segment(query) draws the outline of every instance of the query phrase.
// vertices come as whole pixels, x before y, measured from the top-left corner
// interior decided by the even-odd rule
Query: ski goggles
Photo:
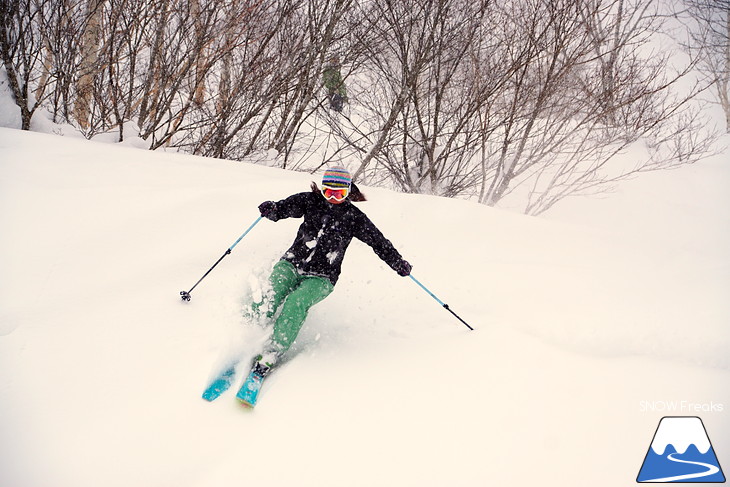
[[[323,187],[322,192],[323,196],[328,200],[334,200],[340,202],[346,199],[349,193],[349,188],[341,188],[333,189],[335,188]]]

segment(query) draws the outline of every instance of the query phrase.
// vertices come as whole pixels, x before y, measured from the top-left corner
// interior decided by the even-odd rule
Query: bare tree
[[[396,175],[408,191],[454,196],[462,193],[469,186],[471,165],[470,160],[479,134],[472,129],[476,113],[489,97],[472,82],[474,67],[471,56],[487,7],[487,3],[441,0],[433,5],[426,20],[426,31],[430,36],[429,42],[431,56],[420,73],[416,73],[408,80],[410,97],[402,112],[399,129],[403,129],[397,149],[398,157],[390,158],[388,164],[391,172]]]
[[[575,63],[575,69],[568,71],[567,81],[580,89],[570,94],[569,118],[562,117],[554,120],[549,130],[542,131],[537,150],[532,150],[528,160],[541,162],[522,177],[531,184],[524,210],[531,215],[547,211],[559,200],[568,196],[607,191],[616,183],[642,172],[664,169],[694,162],[711,153],[716,134],[702,127],[706,122],[693,102],[708,86],[700,83],[680,90],[679,83],[686,84],[695,65],[675,66],[670,48],[658,53],[649,48],[652,42],[663,35],[663,17],[652,2],[599,1],[583,2],[580,6],[580,17],[587,30],[587,42],[593,47],[594,57],[588,56]],[[628,165],[619,165],[616,155],[639,142],[643,143],[645,154]]]
[[[272,146],[278,152],[288,154],[292,146],[292,142],[299,131],[307,114],[311,112],[311,105],[317,94],[317,89],[321,81],[321,75],[328,51],[334,39],[336,28],[347,11],[353,4],[353,0],[307,0],[305,13],[301,18],[301,26],[304,36],[301,50],[297,57],[298,67],[297,78],[293,79],[289,90],[285,93],[283,106],[281,111],[280,120]]]
[[[355,175],[371,180],[377,179],[376,173],[382,169],[386,170],[397,186],[408,191],[441,194],[457,194],[453,184],[460,185],[459,178],[451,177],[461,172],[464,150],[471,143],[467,128],[478,104],[470,97],[468,76],[471,46],[478,34],[481,21],[485,14],[487,2],[468,2],[457,0],[424,0],[415,2],[389,2],[370,6],[368,30],[364,52],[369,56],[362,68],[377,82],[363,88],[359,99],[372,115],[368,130],[360,133],[357,146],[365,154]]]
[[[106,28],[104,33],[102,57],[106,70],[100,83],[96,98],[101,106],[108,107],[107,117],[102,117],[104,131],[117,127],[120,142],[125,139],[125,124],[132,120],[139,107],[141,96],[141,87],[139,75],[140,68],[143,63],[141,58],[145,44],[145,33],[152,21],[147,9],[148,2],[144,0],[109,0],[109,6],[104,19]]]
[[[726,117],[726,131],[730,133],[730,0],[683,0],[686,7],[686,13],[680,13],[679,18],[683,19],[687,18],[689,40],[686,45],[689,51],[699,59],[698,68],[712,81],[717,100],[723,109]]]
[[[714,134],[699,135],[700,123],[689,104],[704,87],[699,85],[681,95],[674,88],[691,70],[691,65],[673,73],[669,51],[653,52],[647,47],[660,33],[662,18],[649,1],[600,0],[543,2],[539,0],[510,5],[502,15],[515,20],[509,26],[512,37],[522,49],[509,48],[501,55],[514,58],[514,77],[497,96],[498,100],[489,105],[491,112],[483,116],[494,124],[486,124],[482,155],[483,183],[479,199],[484,204],[495,205],[517,188],[527,187],[525,212],[538,215],[566,196],[608,190],[613,183],[642,171],[654,170],[694,161],[707,154]],[[640,139],[645,141],[649,154],[629,167],[620,167],[615,163],[617,155]]]
[[[98,62],[99,56],[99,45],[101,34],[101,20],[103,12],[104,0],[89,0],[87,4],[86,22],[82,32],[81,48],[80,52],[81,58],[78,68],[78,73],[76,85],[76,97],[74,105],[74,119],[84,131],[89,128],[89,117],[91,116],[94,82],[101,68]]]
[[[3,0],[0,4],[0,55],[27,129],[35,110],[45,104],[58,120],[77,124],[88,137],[115,129],[122,141],[130,124],[152,149],[164,146],[207,156],[241,159],[259,151],[277,151],[280,166],[308,170],[343,156],[357,161],[357,180],[411,192],[470,198],[495,206],[519,193],[525,213],[542,213],[567,196],[601,191],[632,174],[694,162],[708,152],[714,135],[700,128],[705,123],[693,100],[711,85],[728,113],[727,0],[688,0],[684,17],[694,19],[693,63],[677,68],[669,42],[662,42],[664,15],[652,0],[387,0]],[[333,54],[339,56],[349,99],[346,109],[335,114],[324,107],[323,68]],[[617,154],[641,143],[645,156],[626,167],[617,163]],[[708,81],[692,85],[684,81],[695,66],[705,67]]]
[[[81,46],[81,35],[88,10],[84,0],[50,0],[44,16],[45,21],[40,27],[37,32],[46,46],[46,53],[44,57],[43,76],[47,81],[48,107],[53,116],[53,121],[59,123],[73,123],[73,110],[75,99],[76,76],[78,63],[77,59]],[[40,90],[44,85],[41,81],[36,90]]]
[[[408,191],[453,196],[477,197],[484,204],[495,205],[523,186],[525,212],[537,215],[568,195],[607,190],[615,182],[642,171],[654,170],[694,161],[708,153],[713,134],[701,135],[699,115],[691,110],[691,102],[704,87],[699,84],[682,95],[674,88],[691,72],[692,64],[673,72],[669,50],[654,52],[648,46],[661,32],[663,17],[649,0],[527,0],[488,5],[446,0],[423,0],[419,2],[392,2],[368,6],[373,12],[368,34],[362,38],[369,59],[360,69],[369,82],[356,97],[365,110],[359,131],[336,132],[361,160],[356,175],[373,184],[385,184]],[[616,155],[642,139],[648,155],[628,168],[615,165]]]
[[[291,69],[277,69],[291,60],[291,53],[276,42],[283,26],[287,25],[296,5],[289,2],[282,6],[278,0],[252,2],[232,2],[225,11],[227,20],[209,49],[217,55],[207,57],[213,61],[203,81],[209,87],[208,96],[196,101],[195,110],[188,115],[186,123],[180,130],[184,134],[175,141],[174,145],[201,155],[239,159],[260,148],[258,141],[264,137],[274,109],[281,94],[284,79],[291,74]]]
[[[20,0],[3,0],[0,4],[0,57],[6,70],[13,98],[21,113],[22,130],[29,130],[33,114],[43,103],[48,94],[48,87],[51,81],[48,50],[50,47],[47,39],[38,33],[50,31],[48,19],[52,17],[55,2],[50,1]]]

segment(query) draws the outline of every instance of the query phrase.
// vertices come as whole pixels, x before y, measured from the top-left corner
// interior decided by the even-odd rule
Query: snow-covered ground
[[[413,274],[477,330],[470,332],[409,279],[397,276],[362,243],[352,242],[335,292],[313,310],[293,350],[295,357],[268,379],[255,412],[241,410],[230,392],[211,404],[199,397],[215,370],[234,353],[248,361],[265,335],[241,318],[242,307],[266,280],[270,268],[292,241],[299,221],[261,222],[199,286],[188,304],[179,299],[257,216],[258,203],[307,190],[311,176],[256,165],[153,152],[72,138],[1,128],[0,141],[0,485],[12,487],[313,486],[632,486],[662,415],[700,415],[722,466],[730,466],[730,168],[722,157],[676,171],[646,175],[621,187],[620,193],[604,199],[567,201],[539,219],[466,202],[365,188],[369,201],[359,205],[414,266]]]

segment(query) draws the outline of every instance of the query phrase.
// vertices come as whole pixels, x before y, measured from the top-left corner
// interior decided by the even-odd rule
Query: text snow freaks
[[[640,412],[683,413],[717,413],[725,411],[723,403],[707,402],[702,403],[684,400],[643,400],[639,402]]]

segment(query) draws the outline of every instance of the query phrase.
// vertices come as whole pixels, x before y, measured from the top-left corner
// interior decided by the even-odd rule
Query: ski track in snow
[[[674,462],[695,465],[707,468],[708,471],[691,474],[687,474],[676,476],[660,478],[642,481],[642,483],[661,482],[672,482],[682,480],[696,479],[709,476],[719,472],[719,468],[713,465],[701,462],[683,460],[673,457],[679,453],[671,453],[666,458]]]

